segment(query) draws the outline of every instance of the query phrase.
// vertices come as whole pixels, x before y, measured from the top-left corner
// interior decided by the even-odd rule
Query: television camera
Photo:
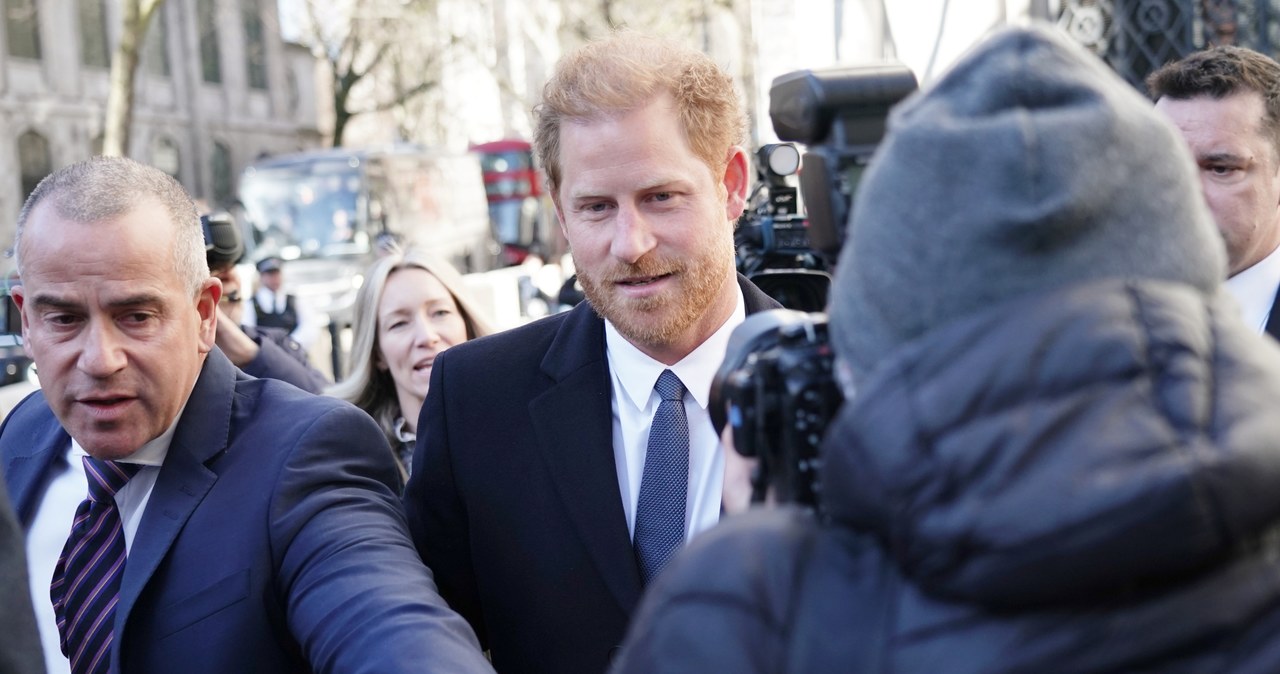
[[[788,308],[807,311],[821,311],[825,306],[830,280],[828,262],[810,247],[807,220],[800,211],[799,192],[790,179],[800,170],[801,153],[793,142],[761,145],[756,154],[757,181],[748,200],[748,205],[735,230],[735,245],[738,257],[738,269],[766,293]]]
[[[825,308],[829,277],[842,247],[857,185],[884,134],[889,110],[918,87],[910,69],[894,63],[868,66],[796,71],[774,79],[770,94],[770,116],[778,139],[807,146],[799,165],[799,183],[808,218],[800,218],[783,208],[789,201],[783,177],[764,176],[768,199],[755,198],[746,226],[770,227],[771,233],[748,240],[742,260],[760,259],[772,263],[785,258],[822,266],[743,271],[754,281],[764,280],[773,290],[760,286],[773,296],[813,300],[813,271],[825,278],[820,304],[778,310],[751,315],[732,333],[724,360],[712,381],[709,410],[717,433],[730,426],[735,450],[744,456],[758,458],[752,498],[759,503],[771,488],[776,499],[820,509],[819,449],[826,427],[843,400],[833,374],[833,354],[828,337]],[[771,171],[774,148],[759,162]],[[787,169],[791,161],[777,165]]]

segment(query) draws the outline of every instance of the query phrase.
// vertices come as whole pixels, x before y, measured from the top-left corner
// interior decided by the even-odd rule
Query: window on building
[[[220,205],[230,204],[234,199],[231,162],[231,151],[224,143],[214,142],[211,165],[213,184],[213,197],[215,204]]]
[[[166,136],[159,136],[152,142],[151,153],[151,165],[163,171],[181,182],[180,169],[180,151],[176,143],[170,138]]]
[[[260,0],[241,0],[241,10],[244,24],[246,61],[249,87],[265,90],[267,86],[266,50]]]
[[[217,9],[216,0],[197,0],[197,14],[200,33],[199,44],[203,81],[210,83],[218,83],[222,82],[217,24]]]
[[[77,0],[79,18],[81,61],[86,67],[105,68],[109,66],[109,49],[104,4],[104,0]]]
[[[142,51],[142,64],[146,71],[153,76],[167,78],[171,74],[167,48],[167,36],[164,9],[163,4],[152,18],[144,40]]]
[[[29,130],[18,137],[18,148],[21,186],[24,200],[28,197],[42,179],[52,172],[52,163],[48,142],[46,138],[37,132]]]
[[[41,45],[39,37],[38,4],[37,0],[3,0],[5,15],[8,51],[11,56],[23,58],[41,59]]]

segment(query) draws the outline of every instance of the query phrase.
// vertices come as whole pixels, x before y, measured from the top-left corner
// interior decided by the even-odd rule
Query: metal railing
[[[1063,0],[1057,22],[1073,38],[1099,55],[1118,73],[1137,88],[1144,90],[1143,80],[1153,70],[1166,63],[1208,46],[1226,44],[1245,46],[1276,57],[1276,45],[1280,43],[1280,0]]]

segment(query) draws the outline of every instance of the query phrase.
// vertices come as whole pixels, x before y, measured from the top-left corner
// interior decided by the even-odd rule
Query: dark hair
[[[1204,96],[1220,99],[1239,93],[1254,92],[1261,96],[1264,105],[1263,130],[1270,137],[1275,148],[1280,154],[1280,63],[1264,54],[1247,48],[1235,46],[1218,46],[1196,52],[1182,59],[1166,64],[1146,77],[1146,85],[1152,100],[1164,97],[1183,100]]]

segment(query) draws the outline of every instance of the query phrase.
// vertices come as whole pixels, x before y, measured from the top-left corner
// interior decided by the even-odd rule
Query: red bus
[[[506,262],[517,265],[535,248],[546,245],[539,227],[542,218],[542,188],[538,171],[534,166],[531,143],[518,139],[505,139],[471,146],[471,150],[479,155],[487,198],[494,239],[501,245]]]

